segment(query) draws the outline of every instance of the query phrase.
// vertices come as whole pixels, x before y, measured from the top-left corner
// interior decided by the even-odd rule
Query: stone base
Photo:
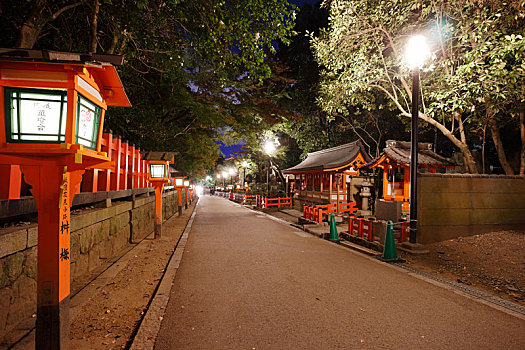
[[[425,247],[424,245],[418,243],[402,242],[398,247],[399,250],[406,252],[413,255],[417,255],[428,254],[429,252]]]

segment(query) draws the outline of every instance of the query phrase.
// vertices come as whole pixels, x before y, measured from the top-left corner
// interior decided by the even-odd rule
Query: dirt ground
[[[459,238],[431,244],[424,246],[429,250],[428,254],[416,256],[408,254],[400,254],[402,258],[407,260],[407,264],[424,271],[441,276],[446,279],[461,283],[525,306],[525,231],[501,231]]]
[[[158,240],[146,239],[143,246],[131,258],[128,263],[110,282],[99,287],[89,300],[82,305],[71,322],[71,349],[124,349],[129,348],[162,276],[165,268],[184,229],[193,211],[195,204],[186,209],[181,217],[174,216],[163,225],[162,237]]]

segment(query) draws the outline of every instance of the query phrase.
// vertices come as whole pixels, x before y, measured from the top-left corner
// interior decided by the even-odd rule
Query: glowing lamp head
[[[67,105],[74,103],[67,100],[67,90],[61,90],[17,88],[5,88],[5,97],[8,108],[8,116],[7,141],[14,143],[58,143],[65,142],[67,119],[73,117],[67,115]],[[76,132],[75,139],[77,143],[91,149],[96,149],[100,126],[101,108],[79,93],[76,104]]]
[[[276,148],[275,143],[272,141],[269,140],[265,142],[264,149],[266,154],[271,155],[275,152]]]
[[[242,167],[245,168],[246,168],[250,165],[249,164],[245,159],[242,163]]]
[[[219,175],[218,173],[216,176],[217,179],[220,179],[221,177],[220,173]]]
[[[164,164],[150,164],[150,178],[153,179],[162,179],[166,178],[166,165]]]
[[[228,173],[231,175],[235,174],[235,169],[231,168],[228,170]]]
[[[421,35],[415,35],[410,38],[407,44],[405,51],[405,59],[410,69],[412,70],[416,68],[422,68],[426,60],[430,59],[430,50],[427,44],[425,37]]]

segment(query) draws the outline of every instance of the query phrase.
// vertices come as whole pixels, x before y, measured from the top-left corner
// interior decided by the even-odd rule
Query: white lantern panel
[[[6,97],[10,111],[7,111],[8,117],[10,124],[8,128],[8,141],[15,142],[53,142],[57,143],[65,140],[65,131],[67,115],[67,93],[63,90],[19,89],[12,89],[6,88]]]
[[[175,180],[175,185],[178,186],[183,186],[183,179],[178,178],[176,179]]]
[[[186,186],[186,187],[190,185],[190,184],[189,180],[185,180],[184,182],[184,186]]]
[[[161,179],[165,178],[165,165],[159,164],[151,164],[150,167],[150,178],[156,178]]]
[[[98,135],[98,130],[100,115],[100,108],[86,99],[79,95],[78,99],[77,118],[77,142],[89,148],[95,149]]]

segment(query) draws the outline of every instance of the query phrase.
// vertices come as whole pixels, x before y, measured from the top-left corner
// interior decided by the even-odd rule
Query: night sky
[[[220,143],[220,148],[224,155],[226,159],[231,157],[232,156],[232,152],[240,152],[241,150],[242,143],[230,146],[226,146],[218,141],[219,145]],[[289,2],[301,7],[305,4],[309,3],[310,4],[315,4],[321,0],[289,0]]]

